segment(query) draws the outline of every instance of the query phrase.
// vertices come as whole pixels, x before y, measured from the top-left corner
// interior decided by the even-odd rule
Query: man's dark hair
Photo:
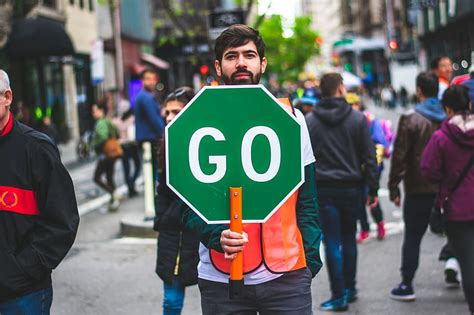
[[[214,52],[215,52],[216,59],[220,62],[222,61],[224,51],[229,48],[239,47],[244,45],[251,41],[255,43],[260,60],[265,56],[265,44],[263,40],[258,31],[246,25],[240,24],[236,24],[229,27],[220,34],[216,40]]]
[[[322,97],[331,97],[335,95],[340,85],[343,84],[343,80],[342,76],[338,73],[328,73],[323,75],[320,81],[320,88]]]
[[[448,58],[446,59],[450,59],[450,57],[446,55],[442,55],[435,57],[430,63],[430,69],[432,70],[436,70],[438,68],[439,64],[441,61],[442,60]]]
[[[416,87],[420,89],[424,97],[429,98],[435,97],[435,99],[438,95],[439,87],[438,77],[433,73],[429,72],[422,72],[417,76],[416,81]]]
[[[140,74],[140,79],[143,80],[145,75],[148,73],[149,73],[157,75],[157,73],[154,69],[148,68],[144,69]]]
[[[469,97],[469,87],[462,85],[453,85],[448,88],[443,94],[441,102],[442,102],[443,107],[448,107],[452,109],[456,113],[461,113],[469,111],[470,98]]]

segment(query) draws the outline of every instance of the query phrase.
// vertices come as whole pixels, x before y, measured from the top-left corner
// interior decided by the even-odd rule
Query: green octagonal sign
[[[291,195],[304,181],[304,172],[301,153],[300,126],[294,115],[288,110],[261,85],[248,85],[244,86],[204,87],[166,128],[166,145],[167,179],[168,186],[202,218],[209,223],[229,223],[229,187],[242,187],[243,223],[265,222]]]

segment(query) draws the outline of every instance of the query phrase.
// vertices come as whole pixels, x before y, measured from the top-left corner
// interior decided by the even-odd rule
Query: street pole
[[[121,36],[121,29],[120,6],[120,0],[111,0],[112,12],[111,11],[113,34],[114,40],[115,54],[116,86],[117,90],[115,94],[115,104],[117,109],[118,105],[120,101],[120,92],[123,91],[124,86],[123,65],[123,58]]]
[[[143,167],[144,189],[145,211],[145,219],[152,218],[155,216],[154,201],[155,196],[154,195],[154,179],[152,159],[152,154],[151,152],[152,148],[150,142],[145,142],[142,144],[143,152]]]

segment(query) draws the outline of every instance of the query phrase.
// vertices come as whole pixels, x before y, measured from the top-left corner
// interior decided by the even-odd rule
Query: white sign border
[[[300,146],[304,145],[301,142],[302,129],[303,127],[294,115],[288,111],[286,105],[284,105],[261,84],[256,85],[232,85],[210,86],[206,86],[201,89],[176,116],[165,128],[165,148],[166,154],[165,158],[166,162],[166,182],[169,188],[183,201],[202,219],[208,224],[229,224],[231,220],[215,220],[209,221],[174,187],[171,184],[169,180],[169,147],[168,130],[173,124],[192,104],[204,91],[211,89],[223,89],[250,88],[261,89],[277,103],[284,112],[288,114],[300,127]],[[243,220],[243,223],[265,223],[300,187],[305,181],[303,154],[300,153],[301,161],[301,178],[299,182],[263,220]],[[303,150],[301,146],[299,151]],[[245,194],[244,189],[242,194]]]

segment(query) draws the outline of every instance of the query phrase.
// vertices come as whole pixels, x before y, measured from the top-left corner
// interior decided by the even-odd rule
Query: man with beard
[[[260,224],[244,224],[244,234],[233,232],[225,225],[218,224],[208,225],[189,208],[185,209],[182,218],[184,225],[200,234],[200,262],[198,266],[199,287],[201,292],[201,304],[203,314],[271,314],[312,314],[311,280],[321,268],[321,261],[319,255],[319,247],[321,239],[321,230],[319,224],[319,212],[316,200],[314,158],[306,125],[302,113],[291,109],[301,125],[302,154],[305,167],[305,181],[294,196],[290,197],[267,222]],[[216,40],[215,51],[216,58],[215,67],[217,74],[226,85],[258,84],[268,62],[264,56],[265,44],[257,31],[245,25],[233,25],[224,31]],[[230,268],[230,261],[243,250],[245,284],[242,298],[230,299],[228,293],[228,276]],[[249,267],[251,259],[254,267]]]
[[[141,73],[141,78],[143,87],[137,96],[134,109],[136,132],[136,140],[139,144],[141,150],[143,147],[143,143],[151,143],[152,163],[154,180],[154,185],[158,180],[158,166],[156,154],[158,149],[158,144],[164,132],[165,124],[160,112],[160,105],[155,96],[157,81],[157,74],[154,70],[146,69]],[[155,192],[157,187],[154,186],[153,191]],[[154,198],[155,204],[156,209],[156,198]]]

